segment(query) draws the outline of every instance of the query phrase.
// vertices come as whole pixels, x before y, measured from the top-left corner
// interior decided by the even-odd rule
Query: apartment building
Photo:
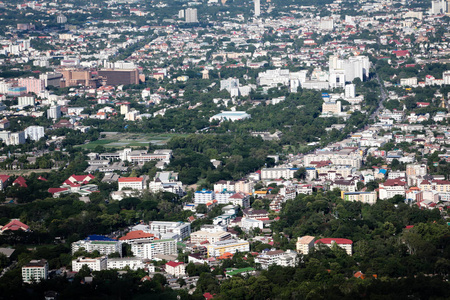
[[[244,240],[243,240],[227,239],[229,240],[220,241],[213,244],[207,246],[207,249],[208,257],[217,257],[222,255],[226,252],[232,253],[241,252],[248,252],[250,249],[249,242]]]
[[[305,236],[301,237],[298,237],[298,239],[296,245],[296,249],[298,253],[305,255],[309,254],[310,250],[314,247],[315,237],[311,236]]]
[[[79,272],[84,265],[85,265],[92,271],[97,271],[106,270],[107,268],[107,257],[103,256],[104,257],[92,258],[84,257],[80,257],[74,260],[72,260],[72,270],[75,272]]]
[[[191,243],[199,244],[202,242],[207,241],[211,244],[221,241],[229,239],[231,239],[231,235],[230,233],[225,231],[211,232],[201,230],[199,231],[193,232],[190,237],[191,239]]]
[[[191,227],[190,223],[179,222],[157,221],[153,221],[149,223],[150,231],[157,232],[161,234],[161,235],[168,234],[174,234],[178,235],[178,240],[182,240],[189,237],[191,233]]]
[[[315,247],[317,248],[321,246],[319,245],[324,245],[330,247],[330,248],[335,244],[346,251],[347,255],[351,256],[352,254],[352,247],[353,241],[349,240],[350,239],[338,238],[323,238],[316,241],[315,242]]]
[[[103,255],[107,255],[118,252],[122,256],[122,249],[121,245],[118,241],[104,236],[96,235],[90,235],[86,239],[77,241],[72,243],[71,248],[73,254],[82,248],[88,252],[92,252],[96,250]]]
[[[375,204],[377,199],[377,194],[375,191],[371,192],[348,192],[342,191],[341,194],[341,198],[346,201],[356,202],[354,201],[356,201],[368,204]]]
[[[147,240],[138,240],[131,243],[131,250],[134,256],[139,258],[148,259],[154,259],[156,255],[160,254],[165,255],[175,255],[178,253],[177,250],[176,241],[172,239],[156,240],[151,239]]]
[[[42,260],[32,260],[27,264],[22,267],[22,279],[24,283],[28,283],[39,282],[42,280],[46,280],[48,277],[48,264],[46,260],[44,259],[40,259]]]
[[[107,269],[109,270],[114,269],[121,270],[126,268],[127,267],[131,269],[132,270],[144,269],[146,265],[143,259],[142,258],[134,257],[126,257],[122,258],[108,258],[107,263]]]

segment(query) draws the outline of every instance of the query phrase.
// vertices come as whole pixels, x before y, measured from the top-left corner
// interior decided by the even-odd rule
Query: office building
[[[106,83],[106,85],[122,85],[135,84],[139,84],[139,74],[138,69],[105,69],[103,70],[99,70],[98,72],[98,76],[103,78],[103,79]]]

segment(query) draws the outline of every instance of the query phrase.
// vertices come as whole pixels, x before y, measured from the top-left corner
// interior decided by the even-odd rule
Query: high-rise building
[[[42,91],[45,90],[45,81],[41,79],[33,78],[20,78],[18,81],[18,85],[21,87],[26,87],[27,94],[28,93],[33,93],[38,94]]]
[[[261,13],[260,8],[260,0],[254,0],[254,9],[255,17],[259,17]]]
[[[198,22],[197,15],[197,9],[193,8],[187,8],[185,11],[185,22],[188,23],[196,23]]]
[[[447,11],[447,5],[446,1],[442,0],[434,0],[433,2],[432,0],[431,14],[435,15],[440,14],[446,13]]]
[[[345,86],[345,98],[355,98],[356,94],[355,93],[355,84],[348,84],[346,85]]]
[[[50,119],[55,119],[55,120],[60,118],[61,116],[61,107],[58,105],[54,106],[51,106],[47,111],[47,118]]]
[[[21,106],[34,106],[35,104],[35,99],[33,95],[27,94],[29,95],[25,95],[18,97],[18,105]]]
[[[64,15],[63,14],[59,14],[57,17],[57,23],[60,24],[65,24],[67,21],[67,17]]]
[[[34,141],[39,141],[43,136],[44,138],[45,130],[43,126],[30,126],[26,128],[24,132],[25,132],[25,139],[28,138],[29,138]]]

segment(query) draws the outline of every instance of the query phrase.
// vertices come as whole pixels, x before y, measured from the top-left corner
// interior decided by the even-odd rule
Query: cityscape
[[[0,299],[394,299],[450,299],[450,0],[101,0],[9,0],[0,3]]]

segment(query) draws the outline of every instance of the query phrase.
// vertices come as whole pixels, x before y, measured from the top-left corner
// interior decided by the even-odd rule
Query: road
[[[376,78],[378,83],[379,84],[381,93],[380,92],[381,97],[380,101],[379,101],[377,109],[373,112],[369,119],[375,121],[375,119],[378,115],[380,111],[384,109],[384,107],[383,103],[387,98],[387,94],[384,85],[381,81],[378,74],[376,74]]]

